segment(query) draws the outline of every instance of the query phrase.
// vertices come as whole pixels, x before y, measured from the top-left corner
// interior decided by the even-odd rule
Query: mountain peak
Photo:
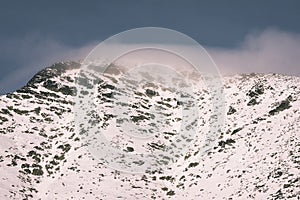
[[[189,143],[187,151],[173,164],[156,171],[146,172],[142,174],[126,173],[115,170],[96,158],[86,145],[82,133],[77,131],[74,118],[75,112],[74,105],[76,96],[89,97],[90,93],[78,93],[76,82],[80,69],[80,64],[74,61],[66,63],[58,63],[39,72],[30,80],[26,86],[15,92],[0,97],[0,172],[1,182],[0,195],[1,199],[108,199],[146,199],[288,199],[297,199],[299,188],[299,166],[300,98],[300,78],[275,74],[257,74],[237,75],[224,78],[224,91],[226,102],[226,120],[213,146],[204,154],[200,154],[202,141],[208,128],[210,109],[209,92],[196,87],[195,97],[198,103],[197,108],[201,111],[197,123],[198,128],[196,136]],[[183,104],[175,98],[170,98],[171,92],[159,86],[135,84],[131,81],[116,78],[120,73],[111,73],[95,85],[97,89],[96,102],[101,106],[95,114],[94,122],[102,126],[108,144],[120,150],[127,156],[144,151],[149,153],[159,151],[167,146],[178,134],[175,129],[183,119],[179,112]],[[116,105],[128,108],[131,112],[127,113],[130,123],[152,125],[147,123],[152,117],[151,106],[159,105],[164,117],[160,122],[167,130],[154,132],[153,142],[148,138],[140,147],[136,137],[122,136],[118,128],[124,126],[122,121],[111,111]],[[130,86],[135,85],[135,100],[124,103],[118,100],[118,93],[122,92],[118,84],[120,79]]]

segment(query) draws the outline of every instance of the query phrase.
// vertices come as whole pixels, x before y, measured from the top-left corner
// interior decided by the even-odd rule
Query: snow
[[[300,130],[300,78],[275,74],[252,74],[224,77],[224,89],[226,104],[226,113],[231,105],[237,111],[226,116],[225,124],[213,148],[205,154],[198,153],[203,141],[203,133],[208,130],[207,123],[210,106],[209,95],[199,88],[198,97],[201,114],[198,126],[199,130],[195,139],[191,141],[186,156],[179,158],[177,162],[164,168],[162,172],[130,173],[120,172],[109,167],[92,155],[84,144],[82,136],[76,131],[74,121],[74,96],[51,90],[45,87],[42,82],[36,84],[36,88],[29,86],[25,93],[19,91],[0,97],[0,116],[8,120],[0,120],[0,199],[132,199],[299,199],[300,186],[299,171],[300,146],[299,142]],[[74,77],[79,73],[79,69],[69,69],[55,77],[56,69],[50,69],[55,75],[49,79],[56,82],[61,87],[65,85],[72,87],[76,83],[68,81],[68,77],[74,81]],[[291,107],[272,115],[268,113],[291,95],[290,103]],[[119,140],[114,140],[113,134],[108,139],[124,148],[129,144],[135,146],[127,137],[123,137]],[[256,84],[261,84],[264,89],[263,93],[251,98],[248,94]],[[176,109],[170,108],[171,120],[180,116]],[[32,173],[40,165],[43,175],[36,175]],[[111,122],[109,131],[116,134],[117,130]],[[151,151],[145,142],[140,150]],[[248,105],[249,101],[254,98],[259,103],[252,105]],[[165,141],[161,134],[157,141]],[[29,155],[29,151],[35,151],[37,154]],[[22,97],[26,93],[30,98]],[[26,168],[21,164],[29,164]],[[31,173],[24,172],[28,168]],[[40,106],[40,111],[34,110]],[[17,163],[12,166],[12,160]],[[105,112],[105,105],[101,111]],[[69,66],[73,63],[64,63]],[[138,146],[134,150],[139,151]],[[7,110],[9,114],[3,111]]]

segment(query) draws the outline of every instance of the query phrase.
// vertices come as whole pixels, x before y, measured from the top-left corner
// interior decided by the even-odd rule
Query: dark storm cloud
[[[216,62],[220,61],[225,62],[218,65],[230,66],[230,57],[234,60],[239,60],[240,53],[249,47],[243,46],[244,38],[250,33],[263,31],[270,27],[278,30],[291,36],[300,33],[300,27],[298,23],[300,19],[298,1],[229,1],[205,1],[153,0],[149,1],[131,0],[121,1],[117,0],[103,1],[36,1],[38,0],[20,1],[13,0],[11,1],[2,1],[0,7],[0,24],[1,28],[0,35],[0,93],[12,91],[20,87],[38,70],[56,61],[79,58],[94,44],[112,35],[131,28],[150,26],[170,28],[185,33],[210,49],[214,48],[213,54],[216,58]],[[245,65],[233,65],[238,71],[243,71],[243,68],[248,69]],[[259,38],[259,34],[254,37]],[[289,59],[295,58],[291,56]]]
[[[6,48],[0,48],[0,54],[6,56],[6,58],[10,59],[15,61],[15,68],[5,70],[10,72],[4,75],[3,71],[1,66],[2,76],[0,80],[1,93],[8,92],[13,88],[17,89],[26,84],[33,75],[44,68],[51,65],[56,62],[63,61],[73,60],[77,61],[85,57],[86,54],[97,44],[91,43],[82,47],[78,47],[74,48],[54,40],[47,38],[42,37],[39,35],[35,34],[33,35],[29,35],[21,39],[18,38],[4,41],[0,44]]]

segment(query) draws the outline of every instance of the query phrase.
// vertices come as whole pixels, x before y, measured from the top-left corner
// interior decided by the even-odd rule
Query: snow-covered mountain
[[[198,129],[196,140],[191,142],[187,150],[174,164],[161,169],[139,173],[124,173],[109,167],[90,153],[81,134],[76,129],[74,115],[75,96],[79,93],[74,79],[80,72],[80,64],[75,62],[58,63],[39,72],[30,80],[26,86],[17,91],[0,97],[0,199],[197,199],[300,199],[300,145],[299,141],[300,131],[300,78],[275,74],[253,74],[224,77],[224,90],[226,105],[226,116],[225,125],[220,130],[216,143],[208,152],[200,155],[201,148],[200,144],[207,120],[206,115],[210,112],[209,93],[199,88],[199,92],[195,93],[201,115],[199,117],[198,125],[202,123],[203,127]],[[164,147],[165,143],[175,138],[177,133],[175,128],[181,120],[177,112],[181,103],[174,98],[168,98],[168,89],[156,85],[154,89],[140,87],[136,92],[139,101],[129,101],[123,105],[113,97],[121,91],[114,85],[118,80],[113,77],[123,72],[117,71],[110,77],[103,77],[103,81],[98,81],[98,103],[102,106],[96,119],[106,129],[112,145],[116,145],[127,154],[133,154],[137,151],[154,152]],[[151,113],[147,112],[151,104],[159,104],[166,121],[165,130],[158,133],[150,143],[147,139],[140,150],[138,144],[123,137],[112,136],[113,132],[109,127],[117,127],[115,116],[106,111],[112,103],[128,107],[130,112],[136,112],[140,115],[130,115],[129,119],[136,123],[140,121],[147,122],[151,117]],[[81,91],[83,97],[90,95]]]

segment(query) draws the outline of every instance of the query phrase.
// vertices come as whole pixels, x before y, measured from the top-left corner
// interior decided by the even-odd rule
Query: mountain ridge
[[[275,74],[259,74],[237,75],[224,78],[224,85],[226,104],[226,123],[217,140],[216,145],[203,157],[197,157],[197,142],[180,161],[180,167],[169,169],[163,172],[141,174],[126,174],[107,167],[92,156],[82,144],[82,137],[75,131],[74,118],[74,97],[77,93],[74,79],[80,68],[80,64],[75,62],[58,63],[39,72],[21,90],[0,96],[0,129],[1,139],[0,178],[0,196],[4,199],[92,199],[110,199],[114,198],[131,199],[142,199],[146,198],[159,199],[169,198],[202,199],[297,199],[299,195],[299,159],[300,145],[298,141],[300,130],[300,98],[300,78]],[[198,97],[201,109],[206,112],[206,103],[207,94],[200,92]],[[102,118],[105,122],[110,123],[111,118],[107,115]],[[169,133],[164,133],[164,138],[173,138]],[[105,95],[104,100],[109,100],[112,95]],[[128,153],[134,150],[126,144]],[[166,106],[166,112],[171,109]]]

